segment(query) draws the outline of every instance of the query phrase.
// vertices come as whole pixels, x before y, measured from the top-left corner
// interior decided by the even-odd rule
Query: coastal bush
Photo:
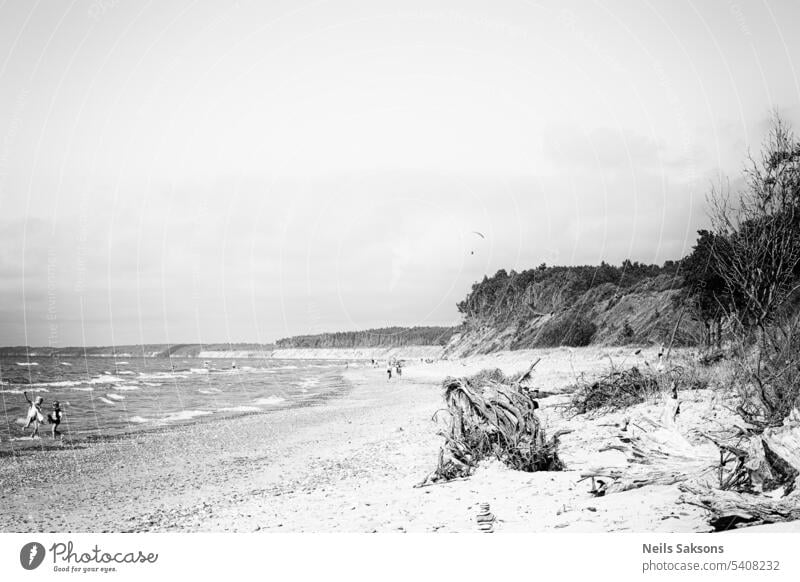
[[[597,326],[585,316],[577,313],[571,313],[555,317],[545,323],[536,339],[537,345],[543,347],[555,347],[559,346],[582,347],[590,344],[597,330]]]
[[[629,341],[633,339],[634,335],[634,331],[628,320],[626,320],[623,325],[621,336],[623,341]]]

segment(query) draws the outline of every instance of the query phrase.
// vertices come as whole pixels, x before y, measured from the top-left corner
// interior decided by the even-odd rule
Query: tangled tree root
[[[468,477],[482,459],[496,458],[512,469],[531,472],[560,470],[564,467],[557,454],[559,432],[548,441],[535,410],[539,405],[525,385],[537,361],[526,372],[515,379],[507,378],[497,371],[483,371],[470,378],[447,378],[443,383],[445,403],[451,419],[448,431],[440,433],[446,441],[440,451],[437,468],[420,485]]]

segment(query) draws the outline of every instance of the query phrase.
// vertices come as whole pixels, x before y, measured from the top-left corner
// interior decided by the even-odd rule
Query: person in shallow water
[[[27,429],[33,423],[34,429],[31,438],[37,437],[40,424],[44,422],[44,417],[41,411],[41,407],[43,403],[43,399],[41,396],[37,396],[33,401],[29,398],[26,391],[23,393],[27,402],[29,403],[29,407],[26,422],[23,428],[23,431]]]
[[[57,429],[61,422],[63,417],[63,413],[60,407],[59,401],[53,401],[53,409],[51,413],[49,413],[47,418],[52,428],[52,438],[55,439],[57,435],[61,436],[61,433]]]
[[[390,364],[387,368],[388,380],[391,380],[392,376],[392,369]]]

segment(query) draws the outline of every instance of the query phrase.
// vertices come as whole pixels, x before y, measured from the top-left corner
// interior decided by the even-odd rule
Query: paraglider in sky
[[[485,240],[485,236],[480,232],[476,231],[472,231],[472,233],[480,237],[480,238]],[[474,250],[469,254],[474,255]]]

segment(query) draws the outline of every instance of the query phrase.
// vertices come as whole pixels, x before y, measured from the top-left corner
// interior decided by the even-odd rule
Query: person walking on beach
[[[57,429],[61,422],[63,417],[63,413],[61,410],[59,401],[53,401],[53,408],[52,412],[48,414],[47,420],[52,426],[52,438],[55,439],[57,435],[62,436],[60,432]]]
[[[23,432],[25,430],[33,423],[34,429],[31,438],[37,437],[40,424],[44,422],[44,417],[41,411],[41,407],[43,403],[43,399],[41,396],[37,396],[33,401],[29,398],[25,390],[23,393],[27,402],[28,402],[29,406],[27,417],[27,421],[23,428]]]
[[[391,380],[392,376],[392,369],[390,364],[387,368],[388,380]]]

